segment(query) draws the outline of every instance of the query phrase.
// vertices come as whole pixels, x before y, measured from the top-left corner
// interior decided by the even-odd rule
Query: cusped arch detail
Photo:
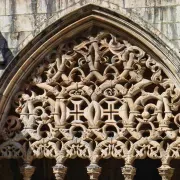
[[[17,62],[16,72],[10,72],[10,77],[14,73],[14,77],[10,79],[9,85],[4,85],[5,90],[0,104],[2,113],[1,125],[2,143],[0,146],[0,156],[3,158],[21,158],[29,164],[33,159],[45,157],[57,159],[57,164],[54,168],[54,174],[60,173],[63,175],[67,169],[62,165],[66,159],[78,157],[83,158],[88,158],[91,163],[87,169],[93,180],[97,178],[100,170],[97,164],[99,159],[112,157],[125,160],[125,166],[123,170],[124,177],[132,179],[135,171],[132,166],[134,159],[142,159],[146,157],[154,159],[160,159],[162,162],[162,166],[159,170],[160,174],[167,169],[167,173],[173,170],[168,165],[171,159],[180,159],[179,146],[180,94],[178,77],[171,59],[150,42],[150,37],[143,34],[141,30],[122,19],[119,21],[108,15],[104,16],[98,12],[94,13],[85,17],[66,27],[53,36],[46,42],[28,55],[26,60],[20,59],[23,63],[20,66]]]

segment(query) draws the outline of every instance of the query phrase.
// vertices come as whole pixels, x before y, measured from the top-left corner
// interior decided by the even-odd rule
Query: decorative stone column
[[[162,178],[162,180],[171,180],[172,176],[173,176],[174,168],[172,168],[168,165],[163,165],[159,168],[158,169],[159,173]]]
[[[122,173],[124,176],[125,180],[133,180],[133,178],[136,173],[136,169],[131,165],[124,165],[126,166],[122,167]]]
[[[31,180],[32,175],[34,174],[35,168],[36,167],[32,166],[28,163],[24,164],[20,169],[20,171],[23,176],[23,180]]]
[[[66,168],[63,164],[56,164],[53,168],[53,172],[55,175],[56,180],[64,180],[65,175],[66,175],[67,170],[67,166]]]
[[[96,164],[90,164],[87,168],[87,172],[90,178],[90,180],[98,180],[98,178],[101,172],[101,167],[100,167]]]

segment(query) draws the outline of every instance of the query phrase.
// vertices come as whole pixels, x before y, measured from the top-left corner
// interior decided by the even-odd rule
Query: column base
[[[172,168],[168,165],[163,165],[159,168],[158,169],[159,173],[162,178],[162,180],[171,180],[172,176],[173,176],[174,168]]]
[[[55,176],[56,180],[63,180],[65,176],[67,170],[67,166],[66,168],[63,164],[56,164],[53,168],[53,172]]]
[[[122,173],[124,176],[125,180],[133,180],[134,176],[136,173],[136,169],[131,165],[124,165],[126,166],[122,167]]]
[[[101,167],[100,167],[96,164],[90,164],[87,168],[87,172],[90,177],[90,180],[98,180],[98,178],[101,172]]]
[[[20,169],[21,174],[23,175],[23,180],[30,180],[33,174],[34,174],[35,168],[36,167],[29,165],[31,164],[24,164]]]

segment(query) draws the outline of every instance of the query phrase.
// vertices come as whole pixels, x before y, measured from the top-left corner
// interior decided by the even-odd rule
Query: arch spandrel
[[[113,157],[117,159],[124,159],[125,165],[122,172],[127,180],[133,178],[135,170],[132,166],[135,159],[143,159],[147,157],[154,159],[160,159],[162,162],[162,166],[159,170],[161,176],[169,174],[173,170],[168,166],[170,159],[179,159],[179,121],[180,117],[179,113],[180,105],[179,100],[180,92],[172,76],[171,72],[152,50],[147,51],[148,48],[141,42],[136,43],[137,37],[130,36],[126,37],[128,33],[113,31],[101,27],[93,26],[95,23],[91,22],[84,31],[59,43],[55,40],[53,47],[43,48],[39,61],[35,59],[30,64],[31,71],[24,73],[24,77],[18,81],[15,93],[10,98],[10,107],[1,122],[2,126],[2,134],[3,140],[0,146],[0,154],[1,158],[21,158],[30,164],[33,159],[46,157],[56,159],[57,164],[54,168],[55,175],[61,174],[63,176],[67,169],[62,165],[66,159],[78,157],[89,159],[91,163],[87,169],[88,173],[92,179],[97,179],[100,172],[100,168],[97,164],[100,159]],[[18,73],[25,71],[22,68]],[[32,174],[34,170],[32,167]]]

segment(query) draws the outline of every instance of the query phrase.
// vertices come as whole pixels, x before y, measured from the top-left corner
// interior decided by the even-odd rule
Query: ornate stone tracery
[[[54,167],[54,171],[56,175],[57,179],[63,179],[66,168],[62,165],[66,159],[78,157],[83,158],[88,158],[91,163],[87,169],[92,179],[97,179],[100,172],[100,168],[97,164],[99,159],[113,157],[119,159],[124,159],[126,164],[123,169],[123,173],[126,179],[132,179],[135,173],[135,169],[132,166],[134,160],[148,157],[154,159],[161,159],[163,167],[159,168],[160,174],[167,169],[171,159],[180,159],[180,139],[179,135],[180,119],[180,92],[169,78],[165,74],[161,64],[140,48],[132,44],[118,35],[99,29],[95,34],[93,30],[78,36],[72,40],[60,45],[47,55],[41,63],[33,71],[14,97],[11,110],[4,124],[4,128],[3,137],[5,142],[0,145],[0,156],[7,158],[22,158],[29,163],[34,159],[44,157],[56,159],[59,165]],[[58,168],[62,166],[64,170]],[[61,172],[60,176],[56,172]]]

